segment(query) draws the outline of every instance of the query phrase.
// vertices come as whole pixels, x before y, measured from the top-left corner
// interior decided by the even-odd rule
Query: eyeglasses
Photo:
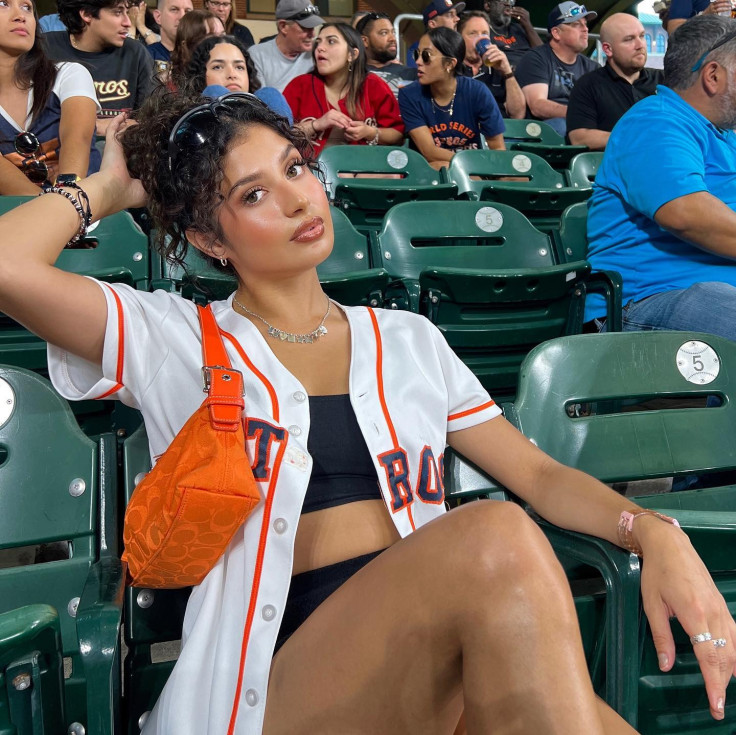
[[[421,57],[423,64],[430,64],[435,56],[429,49],[424,49],[420,52],[418,48],[414,48],[412,52],[415,63]]]
[[[360,19],[356,25],[356,31],[362,35],[368,23],[374,21],[382,19],[390,20],[389,16],[385,13],[379,12],[369,12]]]
[[[21,131],[16,137],[14,141],[14,146],[17,153],[23,157],[20,169],[32,183],[39,185],[46,181],[49,172],[47,164],[42,160],[37,159],[36,154],[40,148],[40,143],[36,135],[29,131]]]
[[[565,13],[560,16],[561,19],[577,18],[582,15],[583,17],[589,13],[584,5],[580,5],[572,8]]]
[[[736,30],[728,33],[708,49],[691,68],[691,72],[697,72],[702,66],[707,58],[712,52],[728,43],[736,38]]]
[[[515,7],[516,3],[516,0],[502,0],[502,4],[508,7]]]
[[[191,109],[178,120],[171,132],[168,142],[168,163],[169,171],[173,173],[178,159],[182,152],[190,152],[201,148],[209,144],[215,129],[220,121],[218,112],[233,113],[239,106],[259,106],[266,108],[265,104],[253,94],[241,92],[234,92],[220,97],[211,102],[200,105]]]
[[[209,7],[212,7],[222,9],[224,9],[232,7],[232,2],[220,2],[215,0],[211,0],[207,3]]]
[[[284,18],[284,20],[298,21],[303,20],[310,17],[314,15],[319,15],[319,8],[311,4],[302,11],[296,14]]]

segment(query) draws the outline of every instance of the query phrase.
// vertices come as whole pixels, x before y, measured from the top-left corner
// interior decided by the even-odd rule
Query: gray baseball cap
[[[279,0],[276,8],[275,19],[291,20],[296,22],[304,28],[315,28],[324,24],[325,22],[319,15],[319,9],[314,5],[304,0]]]

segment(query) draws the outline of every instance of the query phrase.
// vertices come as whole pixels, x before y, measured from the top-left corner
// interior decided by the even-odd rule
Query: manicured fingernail
[[[718,699],[716,708],[719,712],[723,712],[724,710],[724,700],[722,697]]]
[[[661,670],[665,670],[667,668],[669,660],[668,656],[664,653],[659,653],[658,658],[659,666]]]

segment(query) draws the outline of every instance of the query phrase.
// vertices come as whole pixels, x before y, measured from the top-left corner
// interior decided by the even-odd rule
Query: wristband
[[[149,29],[142,35],[142,37],[144,40],[148,38],[152,35],[153,35],[153,31]]]
[[[515,75],[513,71],[503,75],[503,79],[506,80],[513,78]]]
[[[633,540],[633,524],[636,518],[645,515],[651,515],[656,517],[679,528],[680,526],[679,522],[673,518],[652,510],[638,510],[637,512],[623,511],[620,516],[618,524],[618,534],[621,546],[640,557],[644,556],[642,550]]]
[[[376,134],[374,138],[370,140],[366,141],[368,145],[372,145],[374,146],[379,144],[380,136],[380,132],[377,126],[376,129]]]
[[[64,196],[74,207],[80,218],[80,225],[78,231],[69,241],[65,247],[70,247],[86,236],[89,227],[91,223],[92,217],[91,209],[89,199],[85,191],[76,183],[64,185],[65,188],[55,185],[45,185],[39,195],[40,196],[50,193],[54,193]],[[78,191],[78,198],[65,189],[70,188]]]

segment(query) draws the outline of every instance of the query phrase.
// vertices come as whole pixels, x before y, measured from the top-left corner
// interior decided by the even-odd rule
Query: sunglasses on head
[[[211,102],[200,105],[191,109],[180,118],[174,126],[168,139],[168,163],[169,171],[173,173],[180,155],[198,150],[209,144],[216,127],[220,122],[219,113],[233,113],[238,107],[247,106],[259,106],[266,108],[265,104],[253,94],[241,92],[235,92],[220,97]]]
[[[707,50],[691,68],[691,72],[697,72],[702,66],[707,58],[712,52],[728,43],[736,38],[736,31],[731,31],[724,36]]]
[[[32,183],[39,185],[43,183],[47,180],[49,171],[47,165],[44,161],[36,159],[36,154],[40,148],[40,143],[36,135],[29,131],[21,131],[16,137],[14,141],[14,146],[17,153],[23,157],[20,169]]]
[[[565,19],[576,18],[587,15],[589,11],[588,12],[584,5],[580,5],[572,8],[562,15],[561,14],[561,19]]]
[[[319,8],[311,4],[302,11],[296,14],[295,14],[283,19],[286,20],[297,21],[303,20],[311,16],[319,14]]]
[[[418,48],[414,48],[412,52],[415,63],[421,57],[423,64],[430,64],[435,56],[429,49],[424,49],[420,52]],[[439,53],[437,56],[441,56]]]
[[[376,21],[382,19],[386,19],[390,20],[389,16],[385,13],[379,12],[369,12],[360,19],[356,25],[356,31],[362,35],[365,28],[369,22]]]

